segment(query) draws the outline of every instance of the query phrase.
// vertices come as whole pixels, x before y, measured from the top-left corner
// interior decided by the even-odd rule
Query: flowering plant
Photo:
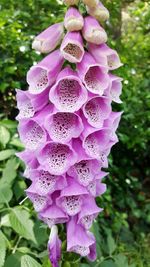
[[[17,118],[19,122],[18,128],[21,139],[27,149],[17,155],[26,163],[25,177],[31,180],[31,185],[26,191],[28,197],[33,203],[35,209],[38,213],[40,219],[44,221],[51,229],[50,238],[48,244],[49,257],[53,267],[57,267],[61,258],[61,241],[58,236],[57,224],[65,224],[67,237],[67,251],[76,253],[87,258],[93,262],[96,258],[96,243],[94,235],[90,230],[93,221],[102,210],[97,206],[95,198],[105,192],[106,186],[101,181],[107,174],[101,168],[108,168],[108,156],[113,145],[119,141],[116,133],[122,112],[112,112],[111,102],[122,103],[120,98],[122,87],[122,79],[109,72],[122,66],[117,52],[107,46],[107,34],[98,21],[102,22],[109,18],[109,11],[98,1],[82,1],[87,7],[88,16],[83,17],[77,7],[79,1],[66,0],[65,2],[69,7],[65,17],[64,23],[59,23],[51,26],[35,38],[32,47],[42,53],[50,53],[40,62],[36,65],[31,67],[27,74],[27,82],[29,86],[27,91],[17,90],[17,101],[19,112]],[[60,46],[56,51],[57,46]]]

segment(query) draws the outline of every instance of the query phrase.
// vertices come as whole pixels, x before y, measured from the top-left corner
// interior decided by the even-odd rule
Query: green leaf
[[[0,83],[0,90],[3,94],[4,93],[6,89],[9,85],[9,83],[3,82],[4,83]]]
[[[21,247],[17,248],[17,251],[21,252],[22,254],[26,254],[31,252],[31,250],[29,248],[25,247]]]
[[[3,203],[9,203],[9,202],[11,199],[13,195],[12,191],[9,186],[5,185],[0,185],[0,204]]]
[[[15,66],[10,66],[6,67],[5,71],[10,74],[12,74],[16,71],[17,67]]]
[[[21,257],[21,254],[20,253],[16,253],[14,254],[13,254],[9,256],[8,257],[4,265],[4,267],[21,267],[20,261]]]
[[[17,126],[17,122],[16,121],[8,120],[5,119],[5,120],[0,121],[0,125],[4,126],[5,127],[8,129],[15,129]]]
[[[17,200],[17,202],[20,198],[20,197],[24,198],[22,197],[25,196],[25,192],[24,191],[27,187],[27,186],[24,180],[23,179],[21,180],[16,183],[15,184],[15,188],[14,186],[13,192]]]
[[[107,260],[103,261],[100,265],[97,266],[100,267],[117,267],[115,263],[111,260]],[[119,266],[122,267],[124,266]]]
[[[34,225],[32,220],[28,218],[31,216],[30,215],[27,211],[23,210],[19,207],[14,207],[16,208],[11,209],[10,216],[10,220],[11,226],[14,230],[15,231],[21,236],[28,240],[31,240],[36,243],[36,240],[34,235],[33,228]]]
[[[122,254],[119,254],[115,256],[115,258],[114,256],[115,262],[117,266],[118,267],[122,266],[123,267],[128,267],[128,261],[127,257]]]
[[[67,261],[63,263],[62,266],[63,267],[71,267],[71,264]]]
[[[42,228],[41,225],[42,227],[42,223],[40,221],[36,221],[35,223],[34,221],[34,232],[36,237],[37,245],[38,247],[44,243],[47,243],[48,239],[47,228]]]
[[[2,181],[4,185],[4,183],[10,184],[12,183],[16,176],[16,170],[18,166],[18,164],[16,158],[12,158],[8,160],[6,164],[4,169],[3,170],[1,183]]]
[[[52,267],[52,266],[49,259],[47,258],[45,258],[43,262],[42,267]]]
[[[0,225],[3,226],[7,227],[11,227],[10,221],[9,218],[9,214],[5,214],[5,215],[1,217],[1,220]]]
[[[9,158],[13,155],[14,155],[16,151],[12,149],[6,149],[8,150],[4,150],[0,152],[0,161],[1,161],[5,160]]]
[[[15,146],[15,147],[20,149],[24,149],[25,147],[18,138],[15,138],[11,140],[10,143],[11,145]]]
[[[10,139],[10,133],[9,132],[4,126],[0,125],[0,142],[4,148],[9,141]]]
[[[6,247],[11,248],[11,245],[9,241],[5,235],[4,235],[2,231],[0,231],[0,243],[2,239],[3,241],[4,239],[6,246]]]
[[[111,234],[108,234],[107,239],[107,245],[108,247],[109,255],[113,255],[111,254],[115,251],[116,247],[116,244]]]
[[[79,262],[73,263],[75,262],[71,263],[71,267],[79,267],[80,266]]]
[[[94,234],[96,238],[97,243],[100,244],[101,244],[100,234],[99,230],[99,226],[97,221],[94,221],[93,225],[92,226],[92,231]]]
[[[3,267],[5,261],[6,251],[6,242],[3,237],[4,236],[0,236],[0,267]]]
[[[45,250],[40,253],[38,253],[38,258],[44,258],[48,256],[48,250],[47,249]]]
[[[36,260],[31,257],[27,255],[23,256],[22,255],[21,262],[21,267],[42,267],[41,264],[39,264]]]

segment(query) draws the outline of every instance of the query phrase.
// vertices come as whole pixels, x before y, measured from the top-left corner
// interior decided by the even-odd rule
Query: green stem
[[[22,237],[19,237],[14,248],[13,249],[12,254],[16,254],[15,253],[17,249],[19,244]]]

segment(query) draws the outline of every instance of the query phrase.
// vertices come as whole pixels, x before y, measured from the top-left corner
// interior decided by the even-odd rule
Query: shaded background
[[[150,236],[149,232],[150,220],[150,171],[148,167],[150,160],[150,103],[149,78],[150,74],[148,58],[150,51],[150,8],[147,1],[133,0],[106,0],[102,2],[108,7],[111,15],[109,22],[105,26],[109,35],[109,44],[119,52],[124,66],[115,73],[124,78],[122,99],[123,103],[118,110],[124,110],[123,116],[118,133],[120,141],[112,151],[109,161],[109,176],[105,181],[108,186],[108,190],[103,197],[99,197],[97,201],[104,210],[95,223],[92,230],[96,233],[97,241],[98,261],[92,264],[88,263],[84,260],[80,264],[74,261],[79,259],[72,254],[64,253],[63,267],[86,267],[90,266],[103,267],[150,267]],[[31,44],[34,36],[51,24],[63,20],[65,8],[60,1],[52,0],[9,0],[0,0],[0,120],[0,171],[1,175],[0,186],[0,267],[50,267],[46,250],[49,231],[37,218],[31,204],[27,199],[22,205],[18,205],[25,196],[26,182],[22,176],[24,165],[15,157],[15,153],[23,148],[18,138],[15,119],[17,112],[15,98],[15,88],[26,89],[25,75],[31,65],[41,59],[41,55],[31,50]]]

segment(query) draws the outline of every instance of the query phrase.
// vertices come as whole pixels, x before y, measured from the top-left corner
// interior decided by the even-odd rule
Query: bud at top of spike
[[[69,31],[78,31],[82,29],[84,24],[84,21],[82,16],[76,8],[72,7],[70,7],[67,12],[65,16],[64,24],[66,29]]]
[[[50,235],[48,244],[49,258],[52,264],[52,266],[56,267],[59,266],[58,263],[61,257],[61,243],[62,245],[61,241],[58,236],[58,230],[56,226],[55,225],[53,226],[52,227]]]
[[[83,36],[87,42],[93,43],[94,44],[98,44],[96,45],[101,44],[107,42],[107,35],[105,31],[99,24],[97,20],[91,16],[89,16],[84,19],[84,26],[82,31],[83,35]],[[89,26],[90,24],[90,28]]]
[[[64,3],[68,6],[78,5],[79,1],[80,0],[64,0]]]
[[[63,23],[58,23],[51,26],[45,30],[37,36],[35,38],[32,44],[32,48],[42,53],[49,53],[55,49],[59,44],[61,41],[61,40],[63,37],[64,30]]]
[[[107,8],[105,8],[103,4],[100,2],[101,3],[97,3],[99,4],[93,8],[88,7],[90,6],[85,7],[87,8],[88,15],[89,14],[94,17],[99,21],[101,22],[105,21],[109,19],[109,10],[108,12]]]

